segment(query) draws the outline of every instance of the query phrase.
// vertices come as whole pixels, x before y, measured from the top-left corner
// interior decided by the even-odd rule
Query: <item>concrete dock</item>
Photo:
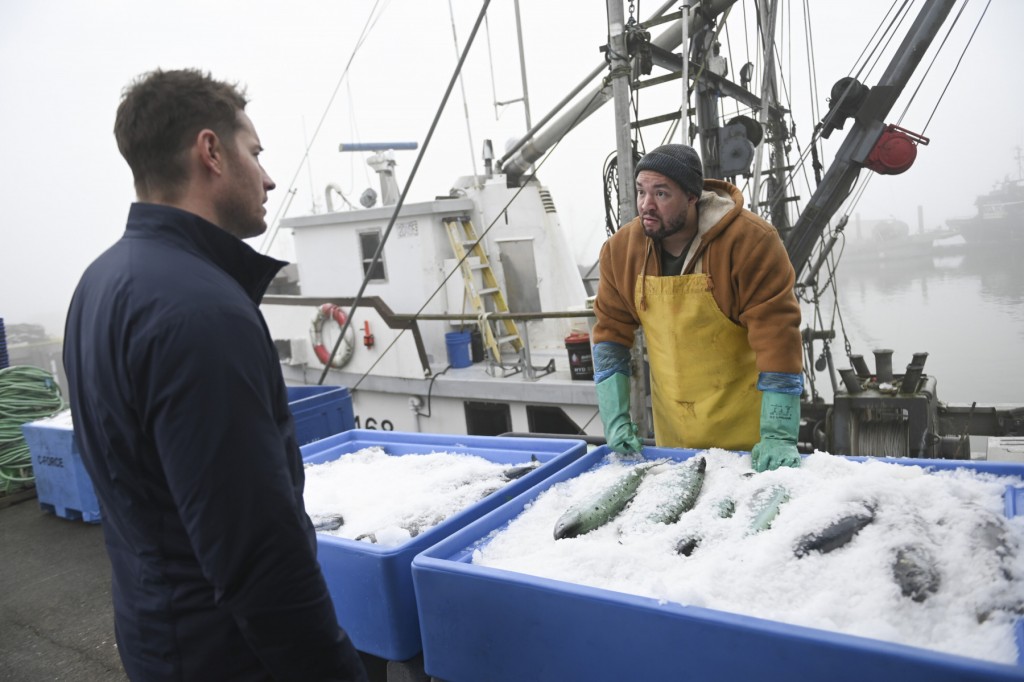
[[[41,510],[33,490],[0,497],[0,679],[15,682],[127,682],[115,643],[110,584],[110,566],[104,545],[101,525],[66,519]],[[371,682],[419,682],[431,679],[422,673],[422,659],[400,663],[363,654]]]
[[[127,679],[115,645],[110,586],[110,565],[105,549],[100,525],[68,520],[42,511],[34,495],[22,493],[0,499],[0,663],[1,677],[15,681],[119,682]]]

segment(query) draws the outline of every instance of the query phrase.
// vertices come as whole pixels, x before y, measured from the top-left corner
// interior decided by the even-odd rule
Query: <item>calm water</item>
[[[873,349],[892,348],[894,373],[903,373],[914,352],[929,352],[924,372],[937,378],[937,398],[948,403],[1024,403],[1024,248],[1010,253],[978,253],[880,263],[842,263],[838,280],[839,313],[854,353],[864,354],[870,368],[874,369]],[[850,366],[843,349],[843,329],[836,317],[833,353],[837,369]],[[826,372],[820,372],[815,381],[827,398],[833,392]],[[827,321],[832,316],[831,299],[821,312]]]

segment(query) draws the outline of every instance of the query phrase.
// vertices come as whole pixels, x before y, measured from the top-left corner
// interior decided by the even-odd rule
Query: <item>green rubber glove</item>
[[[751,451],[752,465],[757,472],[776,469],[781,466],[799,467],[801,462],[797,447],[800,422],[800,396],[768,391],[763,391],[760,421],[760,440]]]
[[[615,452],[623,454],[635,454],[641,452],[642,444],[637,434],[638,426],[629,419],[629,377],[617,372],[596,384],[599,410],[607,443]]]

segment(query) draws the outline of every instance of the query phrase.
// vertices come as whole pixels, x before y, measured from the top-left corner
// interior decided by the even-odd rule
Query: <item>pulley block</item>
[[[916,158],[918,144],[928,145],[930,139],[894,125],[890,124],[885,129],[880,136],[865,162],[865,167],[879,174],[892,175],[903,173],[912,166]]]

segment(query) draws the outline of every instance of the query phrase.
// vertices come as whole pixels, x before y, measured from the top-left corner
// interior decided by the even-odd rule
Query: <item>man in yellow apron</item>
[[[600,258],[600,282],[595,304],[597,321],[593,331],[596,390],[607,442],[618,453],[636,453],[641,447],[636,425],[629,418],[629,352],[637,327],[643,325],[650,361],[655,439],[658,446],[750,450],[754,468],[759,471],[800,464],[797,448],[803,380],[799,304],[793,291],[795,274],[776,228],[743,207],[744,199],[738,188],[722,180],[704,179],[701,161],[691,146],[670,143],[651,151],[636,166],[638,217],[621,228],[603,246]]]

